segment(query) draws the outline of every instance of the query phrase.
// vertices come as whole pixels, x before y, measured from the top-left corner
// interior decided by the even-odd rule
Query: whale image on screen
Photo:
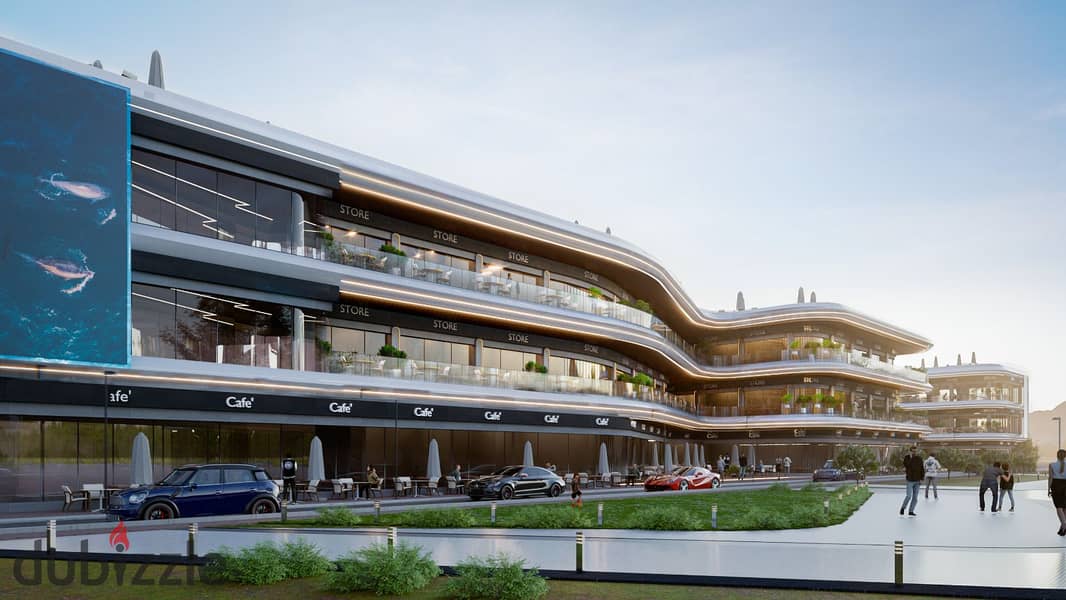
[[[24,360],[122,366],[129,364],[129,89],[56,68],[22,56],[0,51],[0,154],[0,356]]]

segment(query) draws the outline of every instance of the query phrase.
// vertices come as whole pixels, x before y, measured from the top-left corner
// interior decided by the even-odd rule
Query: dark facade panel
[[[135,271],[230,286],[283,295],[335,303],[339,297],[339,286],[302,280],[201,262],[144,252],[134,251],[132,255],[132,269]]]

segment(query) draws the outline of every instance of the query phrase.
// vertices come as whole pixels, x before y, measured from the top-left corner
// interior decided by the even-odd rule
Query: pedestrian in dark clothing
[[[583,504],[582,499],[582,494],[579,477],[573,475],[571,483],[571,491],[572,489],[571,498],[571,506],[581,508]]]
[[[916,446],[912,446],[903,459],[903,465],[906,472],[906,495],[900,509],[900,515],[904,515],[905,509],[910,516],[916,516],[915,509],[920,491],[921,483],[925,476],[925,471],[923,462],[918,453]],[[909,502],[909,511],[907,508]]]
[[[985,509],[985,495],[986,491],[991,491],[992,495],[992,501],[991,512],[997,512],[999,508],[998,500],[999,490],[998,482],[1000,477],[1003,473],[1000,462],[996,461],[992,465],[985,468],[980,485],[979,491],[980,499],[980,509],[983,513]]]
[[[296,461],[292,458],[291,454],[287,454],[282,463],[282,472],[283,488],[282,499],[287,498],[289,502],[295,501],[295,482],[297,467]]]
[[[1060,523],[1060,527],[1058,531],[1058,536],[1066,536],[1066,449],[1059,449],[1057,452],[1057,461],[1049,464],[1048,475],[1048,496],[1052,498],[1056,513]]]
[[[1002,473],[999,479],[999,507],[1002,511],[1004,497],[1009,496],[1011,503],[1010,511],[1013,512],[1015,509],[1015,504],[1013,492],[1014,476],[1008,463],[1002,463]]]
[[[739,479],[744,479],[746,472],[746,470],[748,463],[746,454],[739,457]]]

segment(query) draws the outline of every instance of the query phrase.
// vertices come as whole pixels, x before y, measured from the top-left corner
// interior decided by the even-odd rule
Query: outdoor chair
[[[407,476],[399,477],[394,478],[394,496],[407,495],[412,488],[411,478]]]
[[[82,491],[87,494],[90,504],[94,501],[102,501],[104,493],[104,487],[102,483],[82,484]]]
[[[579,483],[580,487],[587,488],[589,483],[588,474],[583,472],[578,473]]]
[[[297,500],[302,496],[308,499],[312,499],[317,502],[319,501],[318,490],[318,486],[321,480],[310,480],[310,481],[297,487]]]
[[[447,493],[451,494],[452,493],[459,494],[459,485],[453,478],[449,477],[447,479]]]
[[[374,496],[381,497],[382,485],[380,478],[377,483],[372,485],[368,483],[366,486],[367,493],[366,497],[368,499]]]
[[[450,284],[450,279],[454,271],[450,270],[445,272],[438,278],[437,282],[444,284]]]
[[[71,505],[75,503],[81,503],[83,511],[88,510],[90,499],[88,491],[83,490],[76,492],[72,491],[69,486],[65,485],[61,486],[63,492],[64,498],[63,512],[66,512]]]

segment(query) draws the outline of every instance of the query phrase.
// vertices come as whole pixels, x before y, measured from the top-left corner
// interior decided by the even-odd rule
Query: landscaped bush
[[[793,491],[792,490],[791,487],[784,483],[779,482],[770,485],[766,489],[767,493],[782,494],[787,494]]]
[[[318,510],[318,515],[313,522],[314,525],[329,527],[355,527],[361,524],[362,518],[351,510],[340,507],[335,507],[331,508],[323,508]]]
[[[684,530],[697,530],[702,528],[701,520],[689,509],[673,506],[653,506],[641,508],[632,513],[624,525],[624,528],[667,531]]]
[[[506,525],[518,528],[543,529],[569,529],[588,528],[593,526],[593,518],[579,509],[574,509],[557,505],[531,506],[516,508],[506,518]]]
[[[237,583],[253,585],[263,585],[275,583],[284,580],[288,575],[282,551],[271,542],[263,542],[236,552],[226,547],[221,548],[218,553],[211,557],[204,570],[204,576],[207,581]]]
[[[383,544],[376,544],[348,554],[338,561],[338,570],[326,573],[325,586],[328,591],[343,593],[350,593],[356,591],[371,591],[378,595],[404,595],[425,587],[440,574],[440,570],[428,554],[423,552],[421,547],[408,545],[402,542],[392,549]]]
[[[404,513],[402,520],[403,526],[422,528],[464,528],[476,526],[476,519],[471,513],[465,510],[453,510],[421,510]]]
[[[726,469],[724,475],[728,477],[738,477],[740,473],[740,469],[739,465],[735,464],[730,464]]]
[[[332,563],[322,555],[316,545],[301,538],[294,542],[286,542],[281,549],[286,573],[288,578],[294,578],[317,577],[332,569]]]
[[[826,488],[821,483],[810,482],[802,487],[799,491],[806,492],[817,492],[822,493],[826,492]]]
[[[444,590],[447,597],[465,600],[482,599],[515,600],[534,600],[545,596],[549,590],[548,585],[535,569],[525,570],[524,560],[514,560],[502,554],[483,558],[471,557],[459,563],[455,568],[456,576],[449,578]]]
[[[783,514],[779,512],[767,510],[758,510],[750,513],[745,520],[747,523],[747,529],[760,530],[786,529],[792,526],[792,520]]]

